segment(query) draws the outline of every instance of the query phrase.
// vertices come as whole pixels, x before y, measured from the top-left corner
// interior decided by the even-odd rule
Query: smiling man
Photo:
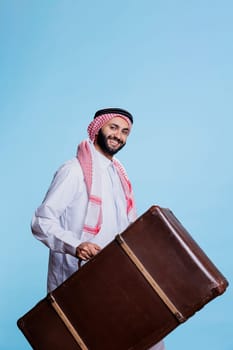
[[[97,111],[87,130],[89,138],[79,144],[76,157],[68,161],[59,168],[55,175],[43,202],[35,212],[32,222],[32,231],[36,238],[48,246],[50,250],[48,274],[48,292],[52,291],[76,271],[83,261],[87,261],[115,238],[116,234],[125,230],[136,218],[136,212],[134,198],[130,182],[122,165],[114,156],[125,145],[133,124],[133,117],[128,111],[118,108],[108,108]],[[163,341],[152,348],[159,350],[164,349]]]
[[[97,111],[87,129],[89,138],[79,144],[76,157],[68,161],[59,168],[55,175],[43,202],[36,211],[32,221],[32,231],[36,238],[40,240],[50,248],[48,275],[48,292],[52,291],[76,271],[82,261],[86,261],[96,254],[111,241],[115,238],[116,234],[123,231],[126,227],[136,219],[136,211],[131,184],[122,165],[114,156],[125,145],[133,124],[133,117],[128,111],[118,108],[108,108]]]

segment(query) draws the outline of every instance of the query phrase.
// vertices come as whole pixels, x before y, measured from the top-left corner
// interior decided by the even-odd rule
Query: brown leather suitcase
[[[48,295],[26,314],[18,320],[18,326],[35,350],[76,350],[80,349],[99,350],[144,350],[155,344],[210,301],[225,291],[228,282],[189,234],[169,209],[153,206],[91,260],[54,291]]]

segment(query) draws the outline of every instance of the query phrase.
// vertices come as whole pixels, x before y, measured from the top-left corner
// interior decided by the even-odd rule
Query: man
[[[76,271],[82,261],[86,261],[95,255],[105,246],[114,239],[117,233],[121,232],[136,219],[136,209],[131,185],[124,169],[120,162],[114,158],[115,154],[124,147],[131,130],[133,122],[133,117],[128,111],[118,108],[108,108],[97,111],[92,122],[88,126],[89,139],[81,142],[78,148],[76,157],[68,161],[58,169],[42,204],[36,211],[32,221],[32,231],[36,238],[40,240],[50,248],[48,276],[48,292],[52,291]],[[158,350],[163,349],[163,342],[152,348]]]

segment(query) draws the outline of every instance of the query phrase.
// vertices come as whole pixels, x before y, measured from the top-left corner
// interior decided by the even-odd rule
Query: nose
[[[114,135],[114,136],[120,140],[121,138],[121,131],[119,130],[115,130]]]

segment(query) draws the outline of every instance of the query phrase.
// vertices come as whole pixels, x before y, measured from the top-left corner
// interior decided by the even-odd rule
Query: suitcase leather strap
[[[119,233],[116,237],[116,241],[117,241],[128,256],[138,269],[157,294],[158,294],[161,299],[174,315],[180,323],[184,322],[186,319],[173,303],[150,274],[146,269],[141,262],[137,257],[123,238]]]
[[[69,331],[75,340],[76,342],[82,350],[88,350],[87,346],[85,344],[75,328],[73,326],[70,321],[65,314],[57,302],[55,298],[52,293],[48,293],[48,298],[51,302],[51,304],[54,309]]]

